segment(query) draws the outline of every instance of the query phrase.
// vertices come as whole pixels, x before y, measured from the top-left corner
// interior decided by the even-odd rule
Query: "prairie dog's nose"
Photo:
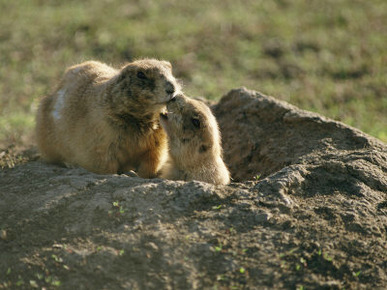
[[[175,88],[173,84],[171,82],[167,81],[166,84],[166,93],[170,95],[174,94],[175,92]]]

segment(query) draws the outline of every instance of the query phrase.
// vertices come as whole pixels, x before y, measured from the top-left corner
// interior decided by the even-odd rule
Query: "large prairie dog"
[[[217,184],[228,184],[230,181],[230,174],[222,159],[222,150],[219,130],[216,120],[207,105],[200,101],[189,98],[183,95],[179,95],[167,104],[167,114],[161,114],[161,124],[168,136],[169,146],[169,159],[161,171],[161,177],[168,179],[179,180],[197,180]]]
[[[44,160],[54,163],[79,166],[96,173],[119,173],[135,170],[140,177],[149,178],[156,176],[167,156],[167,142],[165,133],[159,125],[160,112],[165,109],[166,103],[179,93],[180,88],[172,73],[170,62],[151,59],[143,59],[127,64],[120,69],[115,69],[100,62],[90,61],[73,66],[68,69],[55,92],[42,100],[37,115],[37,124],[36,129],[38,146]]]

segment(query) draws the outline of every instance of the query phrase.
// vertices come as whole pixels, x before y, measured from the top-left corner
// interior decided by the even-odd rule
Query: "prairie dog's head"
[[[220,134],[216,120],[208,106],[200,101],[189,98],[183,95],[178,95],[167,104],[167,114],[161,114],[160,122],[162,126],[167,133],[170,145],[170,151],[171,155],[177,162],[181,162],[188,165],[193,164],[198,165],[198,163],[205,162],[210,158],[221,156]]]
[[[115,88],[114,95],[118,97],[114,100],[117,105],[125,106],[126,104],[130,105],[132,109],[137,106],[140,111],[144,107],[148,114],[150,111],[161,111],[165,106],[168,101],[172,99],[175,95],[180,93],[181,88],[172,73],[172,65],[167,61],[161,61],[154,59],[144,59],[135,61],[124,66],[121,70],[115,81]]]

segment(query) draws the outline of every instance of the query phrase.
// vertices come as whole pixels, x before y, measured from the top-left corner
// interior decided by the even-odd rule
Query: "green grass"
[[[155,57],[169,60],[173,63],[175,75],[184,81],[186,94],[193,96],[199,95],[216,100],[233,88],[244,86],[287,101],[304,109],[315,111],[358,128],[387,142],[387,40],[387,2],[382,0],[365,1],[361,0],[318,0],[238,1],[225,0],[203,1],[150,1],[106,0],[95,1],[23,0],[14,1],[0,0],[0,146],[33,144],[34,117],[40,98],[50,92],[67,66],[89,59],[96,59],[115,65],[140,57]]]

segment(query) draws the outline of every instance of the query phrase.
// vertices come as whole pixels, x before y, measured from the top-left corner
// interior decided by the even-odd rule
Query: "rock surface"
[[[212,107],[221,128],[225,159],[235,181],[228,186],[216,186],[200,182],[177,182],[158,179],[148,180],[122,175],[96,175],[81,169],[68,169],[45,164],[35,161],[0,171],[0,288],[52,288],[60,286],[66,289],[145,289],[260,288],[264,287],[275,288],[383,288],[387,286],[387,145],[353,128],[253,91],[238,89],[230,92]]]

